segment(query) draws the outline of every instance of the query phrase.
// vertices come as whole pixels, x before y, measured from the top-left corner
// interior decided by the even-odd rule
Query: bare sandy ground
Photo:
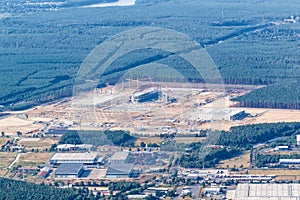
[[[230,130],[231,127],[236,126],[240,126],[250,124],[270,123],[287,122],[300,122],[300,110],[275,109],[261,108],[240,108],[238,109],[243,109],[248,113],[256,117],[249,117],[239,121],[226,121],[207,123],[201,125],[200,128],[205,129],[209,129],[209,128],[213,129],[215,128],[218,130]],[[227,106],[232,104],[227,102],[226,103],[222,104]]]
[[[20,131],[25,134],[32,131],[32,132],[36,132],[40,130],[43,126],[44,125],[37,124],[33,124],[33,121],[29,120],[24,120],[14,116],[9,116],[11,117],[4,118],[0,120],[0,130],[5,132],[6,135],[16,135],[17,131]]]

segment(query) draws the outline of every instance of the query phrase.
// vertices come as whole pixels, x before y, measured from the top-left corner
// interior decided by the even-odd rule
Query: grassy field
[[[179,143],[189,144],[195,142],[201,142],[206,138],[202,137],[175,137],[176,142]]]
[[[0,177],[3,177],[7,172],[7,170],[4,170],[0,169]]]
[[[2,169],[8,167],[8,166],[14,159],[15,158],[17,153],[5,152],[1,152],[0,155],[0,169]]]
[[[222,161],[223,162],[216,167],[221,168],[227,168],[227,166],[230,168],[236,167],[240,167],[242,164],[244,168],[249,168],[250,166],[250,154],[251,153],[247,152],[246,153],[238,157],[234,157],[234,158]]]
[[[164,140],[159,137],[140,137],[140,139],[139,137],[135,143],[138,147],[142,141],[143,142],[146,144],[153,143],[161,144],[160,143]]]
[[[27,154],[20,156],[20,158],[16,165],[27,166],[36,166],[40,164],[43,164],[51,157],[52,153],[27,153]]]
[[[6,144],[6,142],[10,140],[10,138],[0,138],[0,145],[2,145]]]
[[[41,151],[48,149],[48,151],[51,147],[53,143],[54,144],[56,142],[48,138],[41,138],[41,139],[37,141],[31,140],[33,141],[22,141],[21,139],[20,144],[20,145],[24,145],[26,149],[30,151],[32,149],[36,150],[37,148],[40,152]]]

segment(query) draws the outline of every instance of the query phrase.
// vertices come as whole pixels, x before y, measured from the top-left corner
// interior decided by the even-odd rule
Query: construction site
[[[7,135],[16,135],[17,130],[27,134],[34,134],[42,132],[55,131],[63,129],[82,130],[104,130],[108,129],[117,130],[125,130],[129,131],[133,134],[138,134],[142,136],[156,136],[162,134],[167,134],[188,135],[204,129],[229,130],[233,126],[257,123],[268,123],[281,121],[285,115],[285,121],[295,121],[295,116],[299,116],[300,111],[294,110],[282,110],[250,108],[239,108],[234,102],[230,101],[231,97],[242,95],[256,88],[253,86],[225,85],[226,91],[223,86],[217,85],[210,85],[195,83],[155,82],[128,79],[115,85],[102,88],[97,88],[78,97],[76,96],[41,105],[29,110],[16,112],[9,112],[5,118],[0,119],[0,126]],[[276,118],[280,114],[281,118]]]

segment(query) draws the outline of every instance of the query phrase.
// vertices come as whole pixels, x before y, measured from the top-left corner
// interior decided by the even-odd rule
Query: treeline
[[[62,136],[59,142],[59,144],[91,144],[95,146],[107,145],[126,146],[132,146],[134,145],[135,137],[131,136],[129,132],[128,131],[118,130],[114,131],[106,130],[104,131],[69,131]]]
[[[300,134],[300,123],[296,122],[287,123],[283,122],[284,123],[272,123],[254,124],[242,126],[236,126],[231,128],[230,131],[221,131],[218,143],[220,145],[236,147],[250,149],[254,145],[266,142],[275,138],[286,136],[291,136],[296,134]],[[214,133],[217,134],[219,133]]]
[[[80,194],[77,190],[71,189],[62,189],[56,188],[46,185],[37,185],[35,184],[22,181],[11,180],[9,179],[0,178],[0,199],[3,200],[12,200],[16,199],[31,200],[40,200],[44,199],[51,200],[77,200],[86,199],[84,194]]]
[[[279,166],[279,160],[282,159],[300,159],[300,155],[298,154],[290,154],[292,155],[284,154],[275,154],[271,155],[267,154],[268,155],[261,154],[257,154],[256,157],[256,166],[259,167],[263,167],[269,164],[278,164]]]
[[[300,109],[300,87],[298,87],[298,86],[300,82],[298,79],[298,81],[286,82],[287,83],[282,82],[262,88],[253,91],[243,96],[238,97],[232,100],[237,101],[238,101],[240,106],[245,107],[269,108],[282,109]]]

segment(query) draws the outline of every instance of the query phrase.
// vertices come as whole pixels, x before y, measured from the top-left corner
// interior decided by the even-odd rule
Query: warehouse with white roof
[[[50,159],[50,163],[53,164],[73,163],[92,164],[97,164],[99,159],[97,152],[87,152],[83,153],[55,153]]]
[[[300,200],[300,184],[239,184],[236,189],[235,194],[235,200]]]

